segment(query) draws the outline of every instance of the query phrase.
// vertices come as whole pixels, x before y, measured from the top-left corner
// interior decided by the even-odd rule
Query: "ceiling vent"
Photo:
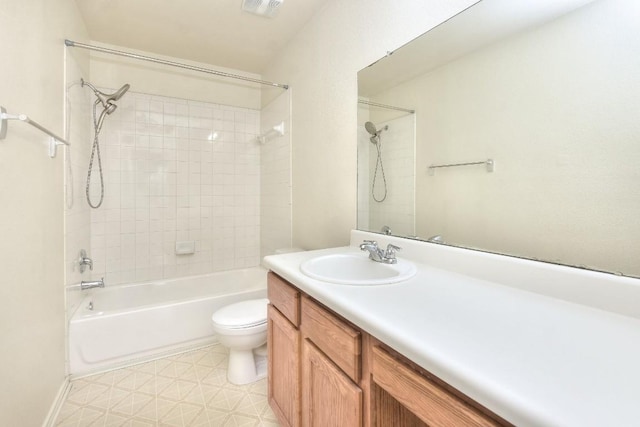
[[[243,0],[242,8],[245,11],[262,16],[272,18],[276,16],[284,0]]]

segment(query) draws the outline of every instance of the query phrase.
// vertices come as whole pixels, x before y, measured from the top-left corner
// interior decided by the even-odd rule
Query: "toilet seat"
[[[212,322],[219,327],[227,329],[246,329],[267,324],[267,311],[268,299],[263,298],[261,299],[256,299],[243,301],[226,306],[216,311],[212,316]]]

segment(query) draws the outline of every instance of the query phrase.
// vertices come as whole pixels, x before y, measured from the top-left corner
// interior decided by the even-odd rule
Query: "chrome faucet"
[[[369,251],[369,259],[378,262],[390,264],[396,264],[397,262],[396,255],[395,257],[397,251],[401,250],[401,248],[397,246],[392,244],[388,244],[386,250],[383,250],[377,246],[377,242],[372,240],[366,240],[360,245],[360,249]]]
[[[91,281],[81,281],[80,288],[82,290],[84,290],[101,287],[99,288],[104,288],[104,278],[99,279],[101,280]]]

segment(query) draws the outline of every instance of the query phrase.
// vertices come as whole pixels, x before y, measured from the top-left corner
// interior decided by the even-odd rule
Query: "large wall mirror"
[[[640,277],[640,24],[640,2],[633,0],[483,0],[453,18],[359,72],[358,135],[358,228],[474,249],[636,277]]]

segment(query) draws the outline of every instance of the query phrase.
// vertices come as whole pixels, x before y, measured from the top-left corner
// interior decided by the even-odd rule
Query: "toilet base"
[[[229,350],[229,358],[227,378],[230,383],[238,385],[245,385],[259,380],[266,377],[267,373],[267,359],[261,346],[260,348],[253,350]]]

